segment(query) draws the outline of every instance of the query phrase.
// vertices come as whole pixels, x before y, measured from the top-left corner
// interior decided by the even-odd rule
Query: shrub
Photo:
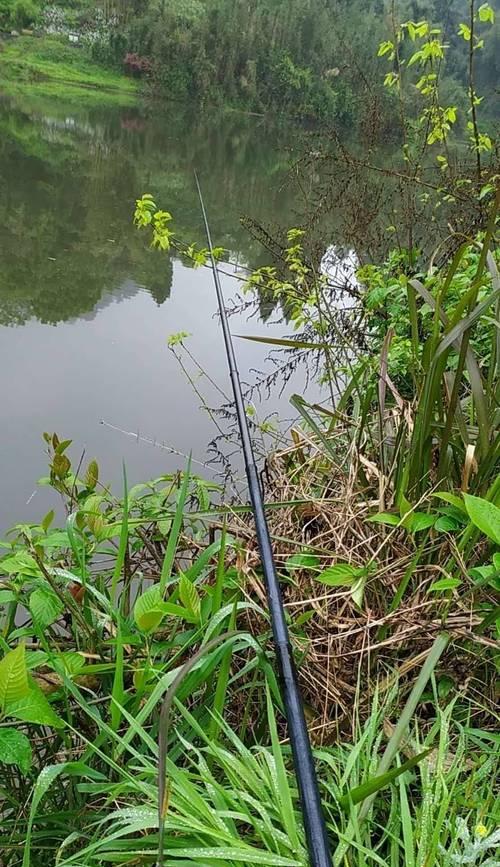
[[[135,77],[147,76],[151,74],[153,69],[153,64],[149,58],[141,56],[139,54],[128,52],[123,59],[123,64],[125,71]]]

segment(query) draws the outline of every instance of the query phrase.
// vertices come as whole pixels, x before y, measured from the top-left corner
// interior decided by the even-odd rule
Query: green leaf
[[[351,596],[355,604],[360,608],[362,607],[364,592],[365,587],[367,578],[366,574],[361,574],[357,579],[352,588],[351,592]]]
[[[327,350],[330,348],[327,344],[281,338],[262,337],[237,334],[236,337],[247,340],[270,345],[281,346],[292,349],[302,349]]]
[[[8,603],[17,601],[17,596],[13,591],[9,590],[0,590],[0,605],[5,605]]]
[[[39,567],[33,557],[23,550],[13,555],[7,557],[0,561],[0,573],[11,574],[22,573],[39,577],[41,574]]]
[[[22,867],[30,867],[32,850],[31,841],[33,824],[41,801],[51,785],[60,774],[64,772],[68,774],[81,776],[96,780],[103,780],[104,778],[102,774],[88,767],[82,762],[67,762],[55,765],[49,765],[43,768],[38,777],[34,788],[27,827],[23,858]]]
[[[434,492],[433,496],[434,496],[454,506],[458,509],[465,514],[466,510],[465,505],[461,497],[455,494],[448,492],[445,491],[441,492]]]
[[[182,574],[179,583],[179,594],[181,601],[188,612],[199,622],[200,617],[200,598],[195,586],[184,574]]]
[[[302,860],[289,859],[266,851],[242,845],[238,847],[216,847],[174,848],[165,850],[166,863],[170,863],[170,859],[187,859],[191,863],[207,864],[213,861],[218,861],[225,865],[235,862],[243,864],[258,864],[269,867],[271,861],[274,867],[299,867],[303,864]]]
[[[434,749],[431,747],[404,762],[402,765],[373,778],[358,786],[350,790],[347,794],[342,796],[339,800],[340,805],[345,808],[349,808],[350,804],[358,804],[364,800],[369,796],[386,787],[398,777],[409,770],[420,762]]]
[[[71,467],[71,463],[67,456],[63,454],[57,454],[57,452],[54,456],[53,461],[51,466],[54,474],[58,477],[62,479],[67,475]]]
[[[494,23],[495,19],[495,13],[493,8],[487,3],[483,3],[479,8],[478,13],[480,22],[487,22]]]
[[[21,732],[12,728],[0,728],[0,762],[17,765],[24,774],[27,774],[31,766],[32,760],[32,754],[30,742],[26,736]]]
[[[277,728],[275,708],[273,706],[269,685],[266,683],[266,696],[268,725],[270,733],[275,772],[274,789],[281,807],[280,811],[283,818],[283,823],[293,848],[296,852],[299,848],[300,844],[297,832],[297,824],[295,816],[292,796],[289,782],[290,778],[287,773]]]
[[[99,478],[99,468],[96,460],[94,459],[89,462],[86,473],[85,478],[85,483],[86,487],[90,490],[94,490],[98,482]]]
[[[43,631],[50,625],[55,622],[65,608],[61,600],[54,591],[49,588],[40,587],[31,593],[29,601],[29,606],[35,625]]]
[[[450,590],[460,586],[461,582],[459,578],[448,577],[439,580],[430,585],[427,592],[440,592]]]
[[[338,562],[333,566],[329,567],[322,571],[319,575],[315,576],[315,580],[332,587],[345,586],[349,587],[353,585],[356,579],[359,575],[359,570],[347,563]]]
[[[136,600],[134,607],[134,619],[140,630],[147,631],[151,631],[157,628],[165,615],[163,604],[162,593],[158,584],[147,590],[140,596]]]
[[[439,532],[455,532],[459,527],[458,522],[451,517],[447,515],[442,515],[438,517],[434,524],[434,528]]]
[[[4,711],[9,703],[23,698],[29,691],[28,679],[25,656],[25,647],[24,643],[19,643],[16,648],[8,652],[0,662],[0,709]]]
[[[317,555],[306,552],[293,555],[286,560],[285,566],[288,571],[296,569],[311,569],[319,566],[320,561]]]
[[[468,515],[473,524],[498,545],[500,545],[500,508],[485,499],[464,493],[463,497]]]
[[[11,716],[17,719],[27,722],[50,726],[54,728],[60,728],[64,725],[63,721],[55,712],[45,696],[38,686],[31,680],[28,684],[28,692],[22,698],[8,703],[5,708],[6,715]]]
[[[421,512],[415,512],[407,517],[408,525],[408,529],[413,533],[421,531],[430,527],[435,523],[435,515]]]
[[[50,526],[53,520],[54,520],[55,514],[54,510],[50,510],[45,516],[42,521],[41,524],[42,529],[46,532]]]
[[[161,571],[160,582],[160,588],[163,595],[171,574],[172,568],[174,562],[178,539],[184,517],[184,508],[189,488],[191,469],[191,457],[189,457],[179,492],[175,513],[167,544]]]
[[[370,522],[380,523],[393,526],[397,526],[401,520],[400,516],[392,513],[383,512],[372,515],[366,519],[369,523]]]

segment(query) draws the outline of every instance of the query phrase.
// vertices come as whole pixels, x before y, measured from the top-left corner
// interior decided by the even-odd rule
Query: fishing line
[[[281,685],[302,811],[311,867],[331,867],[332,862],[326,826],[322,810],[318,784],[311,747],[285,615],[282,597],[274,560],[270,535],[265,513],[262,493],[250,433],[235,354],[217,266],[212,251],[213,245],[199,180],[195,171],[195,178],[205,229],[223,333],[225,347],[243,451],[246,473],[266,588]]]

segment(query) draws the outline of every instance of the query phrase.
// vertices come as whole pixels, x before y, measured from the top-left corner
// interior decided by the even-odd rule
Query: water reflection
[[[190,346],[203,368],[228,389],[226,366],[217,319],[210,273],[151,251],[130,221],[135,198],[148,190],[174,214],[178,232],[202,244],[203,232],[192,174],[195,167],[201,173],[215,241],[228,247],[239,262],[259,263],[260,249],[238,222],[244,210],[258,217],[267,212],[278,223],[288,223],[292,209],[290,192],[274,192],[288,158],[286,135],[239,116],[230,118],[200,117],[176,109],[163,118],[142,115],[141,111],[77,108],[49,100],[0,103],[0,325],[0,385],[4,408],[0,445],[0,528],[43,515],[55,503],[52,493],[42,488],[32,497],[36,479],[46,473],[40,433],[53,430],[75,441],[72,457],[77,461],[81,449],[100,460],[103,478],[120,485],[122,458],[126,461],[130,484],[181,467],[182,459],[100,424],[101,419],[126,431],[138,431],[141,437],[162,441],[204,463],[207,445],[214,435],[214,427],[166,346],[167,334],[183,330],[192,333]],[[238,350],[242,371],[264,367],[266,347],[241,341]],[[265,415],[276,409],[289,416],[287,398],[298,385],[293,384],[261,409]],[[274,327],[241,319],[234,330],[251,333]],[[217,406],[220,400],[201,384],[209,402]],[[234,293],[235,285],[226,277],[226,293]]]

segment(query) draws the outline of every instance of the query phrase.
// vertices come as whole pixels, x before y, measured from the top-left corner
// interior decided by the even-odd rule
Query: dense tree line
[[[270,108],[307,117],[349,120],[359,114],[360,76],[372,87],[382,79],[376,56],[378,43],[390,33],[395,16],[399,21],[427,19],[442,28],[450,45],[445,72],[450,90],[463,88],[467,74],[467,53],[457,29],[469,14],[467,0],[331,0],[98,0],[0,0],[0,26],[26,26],[33,22],[63,32],[72,28],[84,34],[95,58],[148,80],[154,89],[177,99],[197,98],[212,102],[221,101],[259,112]],[[477,61],[477,79],[483,90],[496,87],[500,64],[500,24],[497,20]]]

